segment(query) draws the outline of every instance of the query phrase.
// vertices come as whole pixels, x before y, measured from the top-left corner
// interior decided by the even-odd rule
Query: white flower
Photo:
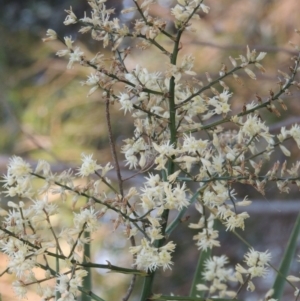
[[[286,129],[285,127],[281,127],[280,132],[281,130],[280,134],[277,135],[278,140],[281,142],[283,142],[287,137],[289,133]]]
[[[65,49],[57,51],[56,55],[60,57],[62,57],[70,53],[70,50],[68,49]]]
[[[24,299],[26,298],[27,290],[28,290],[26,285],[22,281],[16,280],[18,281],[14,281],[12,284],[13,289],[15,293],[20,299]]]
[[[291,152],[284,146],[285,145],[279,144],[279,146],[285,156],[289,156],[287,157],[291,156]]]
[[[81,229],[85,226],[86,231],[94,232],[95,231],[99,228],[99,224],[97,216],[98,212],[96,212],[93,208],[90,208],[82,210],[81,209],[80,213],[74,213],[74,224],[75,228],[80,229]]]
[[[300,126],[297,124],[293,125],[292,127],[288,132],[293,138],[297,144],[298,148],[300,148]]]
[[[50,164],[44,160],[39,160],[35,170],[36,175],[37,174],[42,171],[42,175],[44,176],[48,176],[51,172]]]
[[[214,293],[219,290],[219,297],[221,297],[228,293],[227,287],[227,283],[230,279],[230,281],[237,281],[232,269],[228,269],[224,267],[228,262],[228,258],[223,255],[219,257],[215,256],[211,257],[205,261],[204,266],[203,276],[204,280],[211,282],[209,285],[205,286],[201,285],[197,285],[197,290],[209,290],[210,293]]]
[[[199,250],[203,250],[206,251],[207,249],[211,249],[214,247],[218,247],[220,246],[220,242],[217,239],[219,235],[217,230],[213,230],[212,226],[208,228],[204,228],[201,232],[200,231],[197,235],[193,236],[193,240],[197,240],[196,245],[196,247],[197,245]]]
[[[57,301],[74,301],[76,300],[74,295],[70,292],[66,291]]]
[[[103,177],[105,177],[108,172],[114,168],[109,161],[103,168],[102,166],[102,170],[101,175]]]
[[[269,262],[271,258],[271,254],[268,251],[264,252],[260,252],[256,251],[252,248],[251,248],[248,253],[246,253],[244,257],[245,258],[244,262],[245,261],[249,268],[247,271],[251,276],[251,278],[258,277],[264,277],[267,272],[267,268],[266,266]]]
[[[57,38],[57,34],[54,30],[50,29],[48,29],[46,33],[47,38],[43,38],[42,40],[43,42],[47,42],[51,40],[56,40]]]
[[[10,261],[8,264],[9,272],[13,273],[15,274],[17,278],[21,279],[24,275],[32,270],[36,265],[35,257],[33,256],[28,256],[30,255],[28,251],[23,248],[17,251],[10,255]]]
[[[244,230],[244,220],[248,218],[249,218],[249,214],[246,212],[242,212],[244,213],[236,214],[231,214],[231,216],[226,219],[225,225],[227,226],[226,230],[230,230],[231,231],[235,230],[235,228],[240,228]]]
[[[129,165],[129,169],[130,169],[134,168],[135,170],[138,164],[138,160],[137,157],[133,155],[128,155],[130,156],[126,156],[126,162],[125,166]]]
[[[180,183],[177,183],[176,187],[172,189],[172,194],[174,198],[174,203],[171,202],[171,207],[172,207],[179,210],[183,208],[181,207],[187,207],[189,204],[189,202],[186,195],[186,183],[184,182],[180,188]],[[166,197],[167,205],[169,205],[167,193],[166,192]],[[169,183],[168,186],[170,185]],[[171,198],[172,200],[172,197]]]
[[[92,87],[89,91],[87,95],[87,97],[88,97],[94,93],[99,87],[97,84],[96,86]]]
[[[121,106],[120,110],[124,110],[124,114],[126,114],[127,111],[131,112],[133,108],[133,104],[131,99],[130,99],[129,95],[125,93],[121,93],[119,97],[119,101],[121,105]]]
[[[175,249],[175,244],[172,242],[170,242],[166,245],[160,248],[156,248],[151,245],[144,237],[141,241],[141,245],[133,247],[130,247],[129,252],[137,256],[135,258],[135,263],[138,269],[148,270],[150,271],[154,271],[161,266],[165,271],[166,268],[170,269],[172,264],[171,258],[171,254]]]
[[[41,200],[33,200],[33,202],[34,204],[29,208],[35,212],[35,216],[42,215],[40,216],[45,216],[45,212],[49,216],[53,215],[57,213],[58,206],[55,203],[51,202],[48,201],[47,198],[45,198]]]
[[[75,174],[78,175],[82,177],[86,177],[90,175],[95,173],[97,170],[102,169],[101,165],[98,165],[96,161],[92,159],[93,155],[88,155],[82,154],[82,160],[83,162],[80,168],[78,173]]]
[[[254,72],[248,68],[244,68],[244,70],[248,75],[250,78],[256,80],[256,76]]]
[[[32,172],[32,170],[29,164],[30,163],[25,162],[21,157],[13,156],[13,157],[9,159],[8,170],[8,175],[12,176],[17,179],[18,178],[22,177],[27,176]]]
[[[247,286],[247,291],[253,292],[255,289],[255,287],[252,281],[248,281]]]
[[[253,266],[248,269],[248,273],[252,274],[251,275],[251,278],[258,277],[263,277],[265,276],[267,272],[267,268],[263,266]]]
[[[258,115],[247,115],[247,119],[245,123],[243,125],[241,131],[243,133],[249,137],[253,137],[264,132],[268,133],[269,132],[269,128],[256,116]]]
[[[159,240],[163,238],[164,237],[161,233],[161,229],[159,228],[151,227],[150,229],[150,226],[147,230],[147,234],[148,234],[151,240],[151,244],[152,243],[156,240]]]
[[[97,74],[91,73],[88,77],[87,81],[85,82],[84,83],[89,86],[97,85],[100,79],[99,75]]]
[[[230,56],[229,57],[229,58],[233,66],[233,67],[237,67],[237,63],[235,59]]]
[[[130,73],[126,73],[128,74],[125,74],[125,77],[127,81],[133,84],[138,85],[139,85],[139,82],[134,74]]]
[[[163,155],[170,156],[170,157],[176,153],[176,150],[174,148],[174,144],[171,144],[170,141],[168,141],[164,143],[160,145],[159,145],[153,142],[152,144],[154,148],[161,156]]]
[[[171,269],[171,265],[174,263],[171,260],[171,253],[166,250],[162,249],[159,253],[158,256],[159,262],[158,260],[158,265],[162,267],[164,269],[162,270]]]
[[[192,12],[191,10],[187,10],[183,7],[180,5],[176,5],[175,7],[171,9],[171,14],[174,15],[174,16],[177,21],[182,22],[186,21]]]
[[[73,13],[72,8],[71,6],[70,9],[71,10],[64,10],[69,14],[66,17],[65,21],[64,22],[63,21],[64,25],[68,25],[77,23],[77,18],[75,14]]]
[[[209,289],[206,285],[202,284],[198,284],[197,283],[196,288],[198,291],[209,290]]]
[[[203,4],[200,4],[200,6],[204,13],[208,14],[210,9],[210,7]]]
[[[69,282],[70,289],[69,291],[74,294],[77,294],[79,292],[78,287],[80,287],[82,284],[82,278],[87,276],[88,272],[84,270],[77,270],[75,274],[71,280]]]
[[[253,202],[249,200],[247,195],[246,197],[245,195],[245,199],[244,197],[243,201],[236,202],[236,205],[239,206],[248,206]]]
[[[300,280],[300,278],[293,275],[289,275],[288,277],[287,275],[287,280],[293,282],[299,282]]]
[[[190,69],[194,68],[193,67],[194,63],[194,57],[190,55],[184,55],[182,62],[180,66],[178,66],[171,64],[170,63],[169,68],[166,73],[166,77],[169,77],[174,76],[176,82],[178,82],[180,79],[183,73],[190,75],[196,75],[196,73]]]
[[[183,149],[189,153],[193,153],[194,154],[197,152],[201,154],[206,148],[208,144],[208,141],[206,140],[201,140],[203,139],[196,140],[192,135],[188,136],[187,134],[184,134],[184,138]]]
[[[224,90],[222,93],[209,99],[209,104],[215,107],[215,109],[213,112],[216,114],[225,114],[231,111],[230,105],[228,102],[229,98],[234,94],[232,92],[231,94],[228,90]]]
[[[265,57],[267,53],[265,52],[260,52],[258,56],[256,57],[255,61],[262,61],[260,60],[264,59],[264,57]]]
[[[73,41],[71,36],[69,37],[65,36],[67,37],[64,37],[65,44],[68,48],[69,50],[72,49],[72,44],[73,46],[74,41]]]
[[[82,59],[84,54],[80,49],[79,47],[76,47],[74,50],[69,52],[69,62],[67,66],[67,69],[71,69],[74,62],[80,62]]]

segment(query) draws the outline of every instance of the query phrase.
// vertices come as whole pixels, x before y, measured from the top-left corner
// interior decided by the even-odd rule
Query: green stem
[[[59,259],[57,256],[55,260],[56,264],[56,273],[58,276],[60,269],[59,263]],[[61,296],[60,292],[57,289],[55,292],[55,297],[57,301]],[[57,279],[56,278],[56,282],[57,286],[59,284]],[[56,249],[56,253],[58,256],[58,249]]]
[[[182,296],[175,296],[163,295],[159,295],[161,296],[156,296],[158,297],[152,300],[170,300],[187,301],[212,301],[210,300],[219,301],[228,301],[232,299],[222,298],[200,298],[196,297]],[[235,301],[240,301],[236,299],[235,299]]]
[[[169,93],[169,120],[170,140],[170,144],[176,148],[177,140],[176,112],[177,109],[175,103],[175,90],[176,84],[174,75],[170,78]],[[200,3],[193,11],[190,16],[178,31],[174,44],[172,54],[170,57],[170,63],[176,66],[178,55],[180,48],[180,40],[186,26],[200,5]],[[141,299],[139,300],[143,301],[147,300],[152,294],[152,288],[155,272],[153,272],[144,280],[144,284]],[[165,236],[168,220],[169,214],[169,210],[166,209],[162,214],[162,218],[161,233]],[[173,161],[174,158],[169,158],[168,161],[167,175],[164,171],[163,176],[163,180],[166,181],[168,175],[171,175],[175,170],[175,165]],[[166,237],[165,237],[155,242],[155,246],[159,248],[165,243]]]
[[[288,282],[286,278],[290,271],[291,266],[294,259],[294,256],[297,250],[297,242],[299,237],[300,231],[300,214],[298,214],[293,230],[289,238],[289,240],[286,246],[284,254],[282,260],[280,264],[279,271],[277,272],[277,276],[273,286],[274,292],[273,296],[272,297],[279,300],[283,299],[282,296],[283,296],[285,283]],[[293,283],[289,282],[294,288],[295,290],[295,286]]]
[[[150,272],[148,276],[144,278],[143,288],[142,290],[142,294],[140,300],[141,301],[143,301],[150,300],[152,293],[152,288],[155,272],[152,272],[151,274]]]
[[[82,292],[83,295],[89,296],[89,298],[93,299],[91,300],[101,301],[105,301],[105,300],[101,298],[91,291],[87,291],[81,287],[78,287],[78,290]]]
[[[92,284],[91,269],[92,268],[88,267],[83,268],[86,270],[87,274],[87,276],[83,278],[83,286],[85,290],[90,292],[92,289]],[[87,260],[89,260],[91,256],[90,244],[89,242],[84,244],[84,255],[83,262],[87,262]],[[81,300],[84,301],[89,301],[91,300],[91,296],[89,294],[85,294],[83,293],[81,297]],[[87,231],[85,231],[84,234],[84,238],[88,238],[90,235],[91,234]]]
[[[205,284],[205,280],[203,278],[204,264],[207,259],[211,256],[211,249],[206,250],[205,252],[203,249],[199,255],[197,266],[194,275],[192,285],[190,291],[190,297],[195,297],[198,295],[202,297],[204,297],[204,293],[203,291],[201,292],[197,290],[197,284]]]
[[[177,142],[176,133],[176,118],[175,95],[175,78],[171,77],[170,81],[169,94],[169,119],[170,139],[170,143],[176,147],[176,140]],[[149,276],[144,279],[144,282],[140,301],[144,301],[150,298],[152,294],[152,288],[155,272],[151,272]],[[171,58],[171,64],[176,65],[177,58],[179,50],[179,43],[182,31],[178,31],[177,37],[175,43],[174,41],[174,45],[173,52]],[[164,236],[167,225],[169,210],[165,210],[162,214],[162,227],[161,231]],[[174,165],[173,160],[169,159],[168,162],[168,176],[174,172]],[[165,242],[165,238],[155,242],[155,244],[158,248],[162,246]],[[164,180],[166,180],[167,175],[163,175]]]

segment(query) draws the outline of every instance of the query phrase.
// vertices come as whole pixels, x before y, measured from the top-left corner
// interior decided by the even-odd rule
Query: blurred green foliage
[[[69,8],[71,2],[74,11],[82,13],[89,6],[83,1],[55,1],[47,2],[23,1],[21,5],[18,1],[12,1],[4,6],[1,18],[0,31],[3,41],[0,53],[0,73],[2,96],[1,95],[0,132],[1,136],[0,145],[1,153],[23,155],[35,158],[44,158],[70,162],[79,160],[81,151],[104,150],[107,146],[107,138],[103,103],[101,99],[101,92],[90,98],[86,98],[87,90],[81,87],[79,82],[85,79],[88,72],[79,67],[66,71],[66,60],[55,57],[55,51],[65,47],[61,44],[43,44],[41,40],[49,26],[64,35],[77,35],[76,29],[70,27],[66,28],[63,24],[64,16],[64,8]],[[109,156],[106,151],[100,155],[103,162],[107,161]],[[121,121],[114,129],[118,137],[119,133],[118,128],[123,128]],[[19,22],[13,22],[9,16],[16,18]],[[92,49],[95,45],[90,45]]]

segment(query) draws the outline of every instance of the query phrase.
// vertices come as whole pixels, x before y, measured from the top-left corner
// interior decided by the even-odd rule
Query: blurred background
[[[89,35],[78,34],[79,25],[64,26],[65,10],[72,6],[74,12],[79,18],[90,11],[86,0],[59,1],[1,0],[0,21],[0,173],[5,173],[8,158],[14,154],[24,157],[33,163],[42,158],[51,162],[54,170],[58,172],[79,165],[81,152],[94,154],[101,165],[111,160],[106,127],[104,104],[99,90],[87,99],[88,88],[79,85],[91,71],[78,65],[66,70],[67,60],[54,56],[57,51],[65,47],[57,41],[46,43],[41,42],[48,28],[54,29],[61,36],[71,36],[84,51],[88,58],[99,51],[109,55],[101,44],[91,39]],[[201,19],[194,22],[196,33],[184,33],[181,54],[192,53],[195,57],[195,71],[199,74],[198,79],[205,81],[204,72],[208,71],[213,79],[217,77],[223,62],[230,68],[229,56],[235,57],[246,52],[246,44],[252,49],[268,52],[268,56],[262,62],[267,72],[263,74],[257,72],[257,81],[251,80],[245,73],[238,73],[245,85],[241,86],[231,79],[226,81],[234,94],[232,105],[233,112],[240,112],[245,104],[252,102],[257,92],[264,100],[269,96],[269,90],[277,91],[277,69],[288,72],[288,67],[294,63],[289,59],[296,53],[288,41],[300,44],[300,36],[294,33],[295,28],[300,28],[299,20],[300,4],[299,0],[243,0],[204,1],[211,7],[209,14],[200,13]],[[300,207],[298,190],[292,188],[289,195],[279,195],[275,183],[267,186],[267,194],[263,197],[250,187],[235,186],[242,199],[246,193],[253,202],[249,210],[253,214],[246,226],[245,238],[261,251],[270,250],[273,255],[273,263],[277,266]],[[185,223],[170,239],[180,242],[174,258],[177,262],[173,269],[162,274],[164,280],[155,283],[155,292],[180,294],[187,294],[197,259],[198,252],[191,241],[193,234]],[[123,248],[128,242],[121,239],[117,242],[111,238],[112,227],[107,222],[94,239],[99,239],[98,247],[94,249],[97,262],[108,260],[113,264],[128,265],[131,257],[124,257],[124,262],[118,261]],[[278,106],[281,116],[277,117],[265,110],[260,113],[273,134],[278,134],[281,126],[289,127],[300,120],[299,90],[293,89],[292,96],[284,97],[289,110],[284,111]],[[136,42],[126,38],[123,46],[133,49],[127,62],[130,70],[138,64],[152,71],[164,71],[166,58],[153,48],[142,52],[136,48]],[[126,275],[108,275],[96,270],[94,277],[95,283],[100,296],[109,300],[119,300],[123,295],[130,280]],[[133,126],[129,115],[125,116],[115,104],[112,120],[116,145],[120,149],[123,140],[132,136]],[[246,248],[231,234],[221,230],[221,240],[225,245],[227,256],[235,262],[241,261]],[[130,0],[107,0],[107,7],[115,7],[115,16],[131,28],[136,14],[119,15],[123,8],[133,6]],[[174,33],[174,28],[168,8],[175,5],[175,1],[158,0],[151,13],[168,21],[167,30]],[[264,295],[272,285],[275,273],[271,272],[265,280],[256,283],[258,291],[246,300],[256,300]],[[8,284],[12,278],[7,276],[0,278],[0,290],[2,301],[17,300]],[[295,160],[299,157],[299,150],[293,141],[286,144]],[[285,158],[279,150],[273,155],[272,160],[283,162]],[[291,273],[299,276],[299,263],[295,262]],[[191,222],[197,222],[198,216],[192,211],[188,213]],[[173,46],[163,38],[158,38],[159,42],[164,44],[168,50]],[[0,274],[7,260],[0,254]],[[224,248],[213,251],[216,256],[224,253]],[[41,300],[31,292],[28,300]],[[129,184],[139,186],[140,179],[136,179]],[[7,200],[2,196],[2,206],[6,206]],[[286,296],[290,296],[291,290],[287,289]],[[266,171],[269,166],[266,162],[264,167]]]

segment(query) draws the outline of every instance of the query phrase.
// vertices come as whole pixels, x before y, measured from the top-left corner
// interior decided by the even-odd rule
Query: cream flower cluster
[[[86,272],[85,268],[89,266],[84,255],[84,246],[91,243],[91,237],[83,233],[97,231],[102,217],[109,211],[113,214],[112,224],[115,231],[120,228],[132,245],[127,250],[133,258],[130,268],[117,267],[109,263],[104,268],[149,277],[151,283],[157,269],[170,269],[174,263],[172,256],[176,246],[169,238],[172,231],[179,226],[187,226],[186,210],[190,209],[200,216],[197,222],[189,221],[189,227],[197,232],[192,236],[198,249],[205,251],[221,246],[216,222],[220,223],[226,231],[244,230],[246,220],[250,217],[246,209],[252,202],[245,196],[239,197],[234,189],[236,184],[250,185],[263,195],[268,181],[276,182],[280,192],[288,192],[291,181],[300,187],[299,162],[292,164],[275,162],[268,171],[262,170],[263,162],[273,159],[272,155],[278,148],[288,158],[292,152],[284,145],[291,137],[300,149],[300,127],[296,124],[275,135],[259,113],[260,109],[265,108],[278,117],[281,109],[286,110],[285,101],[281,97],[290,95],[289,88],[300,85],[295,79],[299,66],[300,56],[293,58],[294,65],[289,74],[279,71],[280,85],[276,92],[271,91],[264,99],[256,94],[256,101],[250,100],[239,110],[233,107],[232,103],[239,89],[231,90],[226,82],[230,75],[240,85],[239,72],[245,72],[251,80],[256,80],[255,71],[265,72],[261,62],[267,54],[246,48],[246,53],[235,58],[229,57],[231,69],[224,63],[215,79],[205,72],[206,81],[202,81],[197,73],[195,57],[190,53],[181,54],[181,36],[187,31],[194,31],[193,24],[199,17],[199,12],[207,14],[210,9],[202,0],[179,0],[169,11],[175,26],[167,26],[169,21],[152,15],[151,5],[157,5],[154,0],[133,1],[133,7],[126,7],[122,12],[139,14],[131,26],[113,17],[114,9],[106,7],[106,0],[89,0],[91,11],[80,18],[71,9],[66,11],[65,25],[81,24],[80,33],[90,33],[93,39],[109,50],[108,54],[98,53],[93,57],[87,56],[71,37],[59,38],[65,47],[57,52],[58,57],[68,57],[67,68],[72,68],[78,63],[89,70],[87,78],[81,84],[89,87],[88,96],[98,91],[100,99],[106,103],[106,116],[114,164],[99,165],[92,155],[82,154],[82,165],[75,171],[67,170],[59,174],[52,174],[49,163],[41,160],[34,169],[20,157],[11,157],[3,180],[5,197],[18,197],[22,201],[8,203],[11,208],[5,215],[0,234],[0,248],[8,257],[8,270],[17,277],[13,285],[18,296],[25,297],[28,285],[36,284],[41,298],[52,299],[56,291],[60,293],[60,300],[75,300]],[[228,281],[238,281],[250,290],[254,290],[253,278],[265,276],[271,256],[268,252],[259,252],[252,249],[244,256],[247,267],[237,265],[234,273],[224,265],[229,262],[226,256],[209,258],[204,265],[204,279],[211,284],[199,285],[198,289],[220,297],[236,297],[235,293],[228,289]],[[112,132],[109,107],[111,103],[116,103],[119,109],[133,118],[134,129],[131,137],[125,139],[121,149],[126,168],[133,169],[136,175],[144,174],[142,185],[128,187],[119,164]],[[134,52],[122,42],[134,40],[139,51],[148,48],[167,62],[157,72],[140,64],[128,64],[128,57],[133,60]],[[59,205],[72,202],[73,224],[58,231],[52,227],[53,216],[61,214]],[[47,257],[57,257],[65,263],[66,271],[56,271]],[[50,41],[58,38],[56,31],[48,30],[44,41]],[[36,279],[35,268],[45,269],[44,279]],[[117,184],[110,181],[109,172],[117,172]],[[56,278],[57,286],[43,285],[47,280]],[[85,199],[84,205],[77,209],[79,199]],[[86,178],[87,184],[81,186],[82,178]],[[167,28],[174,28],[175,34]],[[67,252],[61,245],[67,245]],[[44,184],[39,186],[37,180]]]
[[[165,270],[170,268],[172,264],[171,257],[171,253],[174,252],[175,247],[174,243],[170,242],[160,248],[156,248],[152,246],[146,239],[142,239],[140,246],[130,247],[130,253],[136,255],[135,264],[138,269],[142,269],[151,271],[155,271],[157,268],[161,267]]]
[[[73,213],[73,227],[66,228],[60,232],[52,224],[53,220],[62,214],[60,206],[63,203],[50,200],[49,195],[59,193],[63,202],[66,198],[66,191],[71,191],[70,195],[81,195],[73,190],[75,186],[73,182],[75,177],[69,172],[64,172],[59,175],[52,174],[49,163],[45,161],[39,161],[35,170],[26,162],[22,158],[14,156],[9,162],[8,169],[3,181],[6,195],[12,197],[16,195],[23,200],[18,203],[8,201],[9,211],[2,210],[3,219],[0,231],[0,247],[2,252],[7,255],[8,261],[7,268],[9,273],[14,274],[17,280],[13,282],[13,289],[20,298],[25,298],[29,287],[33,285],[38,286],[37,293],[46,300],[54,297],[58,290],[62,297],[58,300],[76,300],[82,280],[88,274],[80,265],[83,261],[81,250],[84,244],[90,243],[90,239],[83,236],[83,231],[95,232],[99,227],[99,212],[95,210],[92,204]],[[83,155],[83,162],[78,174],[87,176],[101,168],[103,176],[111,167],[102,167],[93,160],[91,156]],[[64,264],[68,269],[64,269],[64,273],[59,276],[54,266],[50,265],[51,259],[57,255],[51,251],[55,248]],[[46,281],[57,278],[59,284],[55,287]],[[45,270],[45,277],[41,279],[37,271],[41,268]],[[65,241],[69,246],[69,253],[61,248]],[[42,187],[37,184],[37,179],[43,179],[46,184]],[[75,267],[75,273],[72,272]]]
[[[251,279],[247,281],[247,290],[254,291],[255,287],[252,281],[253,278],[258,277],[263,277],[267,274],[268,266],[269,263],[271,259],[271,255],[268,251],[264,252],[261,252],[255,251],[252,247],[246,255],[245,253],[244,260],[247,266],[247,268],[242,267],[239,263],[236,267],[236,272],[235,276],[242,285],[244,283],[243,274],[247,275]]]
[[[232,298],[236,297],[236,292],[228,290],[228,281],[235,282],[237,281],[233,269],[225,268],[225,265],[229,263],[228,258],[224,255],[220,256],[214,256],[206,260],[204,265],[203,280],[207,282],[207,284],[197,284],[197,290],[202,291],[208,291],[212,298],[215,297],[223,298],[228,297]],[[209,282],[209,287],[208,285]]]

